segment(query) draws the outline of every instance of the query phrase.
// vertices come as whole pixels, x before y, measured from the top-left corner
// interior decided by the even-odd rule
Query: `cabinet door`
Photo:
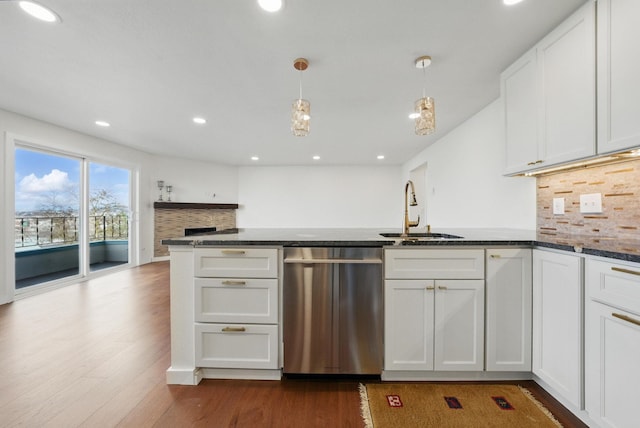
[[[220,368],[271,369],[278,369],[278,325],[270,325],[207,324],[195,323],[195,362],[197,367]]]
[[[486,282],[486,371],[531,371],[531,328],[532,306],[532,257],[530,249],[487,249]]]
[[[537,49],[537,64],[541,87],[540,118],[541,129],[539,135],[544,154],[544,162],[538,166],[546,166],[574,160],[595,155],[596,151],[595,126],[596,110],[595,15],[595,3],[589,2],[554,30],[539,43]]]
[[[637,20],[640,15],[640,0],[597,0],[598,34],[598,80],[597,84],[598,98],[598,153],[605,153],[640,146],[640,102],[640,86],[637,79],[640,74],[640,50],[637,45],[640,38],[640,27]]]
[[[435,285],[434,369],[441,371],[482,371],[484,367],[484,280],[436,280]]]
[[[582,352],[583,322],[582,261],[582,257],[539,250],[533,251],[533,372],[565,399],[577,408],[582,408],[582,383],[583,363]]]
[[[530,169],[536,166],[536,162],[542,160],[544,154],[538,152],[538,136],[539,120],[537,66],[536,50],[532,50],[527,53],[501,74],[501,92],[504,105],[505,119],[506,157],[506,174],[516,173]]]
[[[385,278],[390,279],[484,279],[484,249],[428,249],[410,248],[408,249],[390,249],[385,251],[384,265],[385,269]]]
[[[196,248],[194,251],[194,258],[195,262],[194,273],[196,277],[242,278],[278,278],[278,249],[256,248],[242,248],[226,247],[224,248]]]
[[[639,419],[637,393],[635,389],[640,383],[640,317],[591,300],[588,307],[587,330],[586,408],[590,417],[603,427],[637,427]]]
[[[434,292],[434,280],[385,280],[385,353],[384,364],[385,370],[433,370]]]
[[[253,323],[265,323],[276,324],[278,320],[278,279],[245,279],[194,278],[195,292],[194,297],[195,321],[200,322]]]

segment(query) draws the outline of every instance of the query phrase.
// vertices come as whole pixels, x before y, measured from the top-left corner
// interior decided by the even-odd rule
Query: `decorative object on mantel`
[[[162,180],[158,180],[157,182],[157,186],[159,190],[159,194],[158,201],[163,201],[163,195],[164,181]]]
[[[415,102],[415,111],[409,117],[415,120],[415,133],[418,135],[427,135],[433,133],[435,130],[435,103],[433,98],[426,96],[426,85],[423,84],[423,92],[422,97]],[[426,84],[426,69],[431,64],[432,60],[430,56],[421,56],[415,60],[415,67],[423,70],[423,77]]]
[[[298,58],[294,60],[294,68],[300,71],[299,84],[299,98],[292,103],[291,130],[294,136],[306,136],[309,134],[310,126],[310,102],[302,98],[302,71],[306,70],[309,64],[307,59],[303,58]]]
[[[171,202],[172,185],[168,185],[165,187],[167,194],[167,201],[170,202]]]

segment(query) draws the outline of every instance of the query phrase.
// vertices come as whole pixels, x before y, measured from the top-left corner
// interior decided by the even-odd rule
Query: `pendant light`
[[[426,96],[426,91],[424,84],[422,97],[415,102],[415,111],[409,116],[415,120],[415,133],[418,135],[427,135],[433,133],[435,130],[435,104],[433,98]],[[415,67],[423,70],[423,77],[426,84],[426,69],[431,63],[431,56],[421,56],[415,60]]]
[[[291,130],[294,136],[306,136],[309,134],[310,122],[310,105],[309,101],[302,98],[302,72],[307,69],[309,64],[307,59],[303,58],[297,58],[294,62],[294,68],[300,72],[299,83],[299,98],[292,103]]]

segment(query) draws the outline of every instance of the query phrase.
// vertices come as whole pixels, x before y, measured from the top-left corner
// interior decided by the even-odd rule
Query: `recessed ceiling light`
[[[202,125],[207,123],[206,119],[205,119],[201,117],[194,117],[193,120],[194,123]]]
[[[513,5],[521,2],[524,0],[503,0],[503,3],[506,5]]]
[[[320,160],[320,156],[316,155],[314,155],[313,158],[313,160]]]
[[[257,156],[252,156],[251,159],[253,161],[258,161],[259,159],[259,157]]]
[[[378,160],[382,160],[386,158],[385,157],[384,155],[378,155],[377,158]]]
[[[280,10],[283,6],[284,0],[258,0],[258,3],[261,8],[266,11],[271,12],[276,12]]]
[[[52,23],[61,22],[61,18],[52,10],[46,7],[32,1],[20,1],[19,5],[23,11],[36,18],[42,21]]]
[[[95,123],[97,126],[104,127],[109,127],[110,125],[111,124],[105,121],[100,120],[96,120]]]

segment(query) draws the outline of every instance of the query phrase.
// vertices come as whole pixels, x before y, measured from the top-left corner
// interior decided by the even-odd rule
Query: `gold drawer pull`
[[[243,327],[224,327],[223,329],[222,327],[222,332],[245,332],[247,328]]]
[[[616,313],[612,313],[612,316],[619,319],[626,321],[635,325],[640,326],[640,321],[625,315]]]
[[[232,250],[226,249],[221,251],[223,253],[221,254],[230,255],[244,255],[246,251],[242,250]]]
[[[612,267],[611,270],[623,273],[640,276],[640,272],[628,269],[616,267]]]
[[[230,280],[221,281],[223,285],[230,285],[239,286],[246,285],[246,281],[238,281]]]
[[[427,285],[426,290],[430,291],[435,289],[435,287],[433,286],[428,286]]]
[[[447,290],[447,287],[445,286],[438,286],[438,289],[441,290]]]
[[[497,254],[492,254],[489,256],[493,259],[497,259],[501,258],[501,255]]]

